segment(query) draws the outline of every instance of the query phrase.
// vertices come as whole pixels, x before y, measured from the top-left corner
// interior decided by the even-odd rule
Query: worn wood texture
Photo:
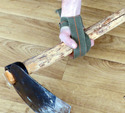
[[[24,65],[25,65],[29,73],[32,73],[40,69],[40,68],[44,68],[47,67],[61,59],[69,55],[73,52],[73,49],[70,48],[63,43],[62,43],[58,45],[57,45],[54,47],[47,50],[46,50],[37,56],[31,58],[25,61],[24,60]],[[85,32],[89,35],[87,36],[91,37],[89,38],[94,40],[100,37],[106,33],[110,31],[116,27],[124,23],[125,21],[125,9],[123,9],[119,11],[104,19],[90,27],[85,29]]]
[[[125,90],[125,75],[125,45],[125,24],[123,24],[118,27],[114,29],[95,41],[95,45],[85,57],[79,58],[74,60],[67,57],[56,63],[51,66],[37,72],[31,75],[34,78],[44,86],[60,98],[70,104],[72,107],[71,113],[125,113]],[[16,61],[23,61],[26,59],[41,53],[41,51],[45,50],[58,44],[60,41],[58,37],[59,31],[58,25],[59,19],[58,15],[55,14],[54,11],[61,6],[61,0],[1,0],[0,7],[0,72],[1,73],[0,80],[0,113],[33,113],[28,107],[21,99],[15,91],[13,87],[9,88],[4,79],[2,75],[4,72],[4,66]],[[111,14],[123,8],[125,8],[125,4],[124,0],[84,0],[82,4],[82,16],[84,24],[86,28],[96,23]]]
[[[23,62],[29,74],[30,74],[39,70],[40,69],[47,67],[69,55],[73,52],[73,49],[70,48],[63,43],[59,44],[52,48],[50,48],[42,52],[41,54],[34,56]],[[114,28],[124,23],[125,21],[125,9],[123,9],[102,20],[92,26],[89,27],[85,29],[85,32],[89,35],[87,36],[91,37],[89,38],[94,40],[100,37]],[[15,79],[14,79],[12,74],[7,70],[5,73],[5,75],[8,81],[12,84],[14,84],[16,82]]]

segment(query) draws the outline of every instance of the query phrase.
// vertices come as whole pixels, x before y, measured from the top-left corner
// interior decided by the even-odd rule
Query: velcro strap
[[[69,26],[71,33],[71,38],[75,40],[77,44],[77,48],[75,49],[74,50],[74,58],[76,58],[80,56],[83,56],[90,50],[91,46],[91,42],[89,36],[84,32],[83,28],[83,24],[81,16],[79,15],[80,16],[70,17],[62,17],[60,21],[60,28],[62,28],[64,26]],[[59,9],[55,12],[59,13],[60,17],[61,15],[61,9]]]

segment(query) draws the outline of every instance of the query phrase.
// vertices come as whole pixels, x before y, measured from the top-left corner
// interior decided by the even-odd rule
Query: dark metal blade
[[[12,73],[16,81],[17,82],[13,85],[18,93],[27,104],[37,113],[70,113],[71,106],[66,103],[58,98],[45,88],[37,82],[32,78],[21,68],[15,64],[12,64],[9,71]]]

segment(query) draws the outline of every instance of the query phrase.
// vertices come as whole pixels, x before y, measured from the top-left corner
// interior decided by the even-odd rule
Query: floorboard
[[[46,88],[58,97],[72,106],[71,113],[125,113],[125,43],[125,23],[124,23],[106,34],[95,41],[95,46],[87,53],[85,57],[74,59],[67,57],[44,69],[40,69],[39,71],[30,75],[37,81]],[[33,113],[33,111],[27,106],[16,92],[14,88],[9,86],[3,75],[4,73],[4,67],[9,64],[18,61],[22,62],[31,57],[35,56],[39,54],[43,51],[47,49],[57,45],[60,41],[59,36],[59,26],[58,24],[60,20],[58,15],[55,12],[55,10],[61,7],[61,0],[1,0],[0,3],[0,74],[1,72],[0,81],[0,113]],[[92,25],[115,12],[125,7],[125,0],[83,0],[81,14],[85,28],[86,28]]]

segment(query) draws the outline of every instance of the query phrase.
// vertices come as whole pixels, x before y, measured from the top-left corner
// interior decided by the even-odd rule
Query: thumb
[[[71,38],[69,35],[61,33],[59,37],[60,37],[61,41],[63,42],[68,46],[73,49],[76,49],[77,47],[77,43],[72,39]]]

